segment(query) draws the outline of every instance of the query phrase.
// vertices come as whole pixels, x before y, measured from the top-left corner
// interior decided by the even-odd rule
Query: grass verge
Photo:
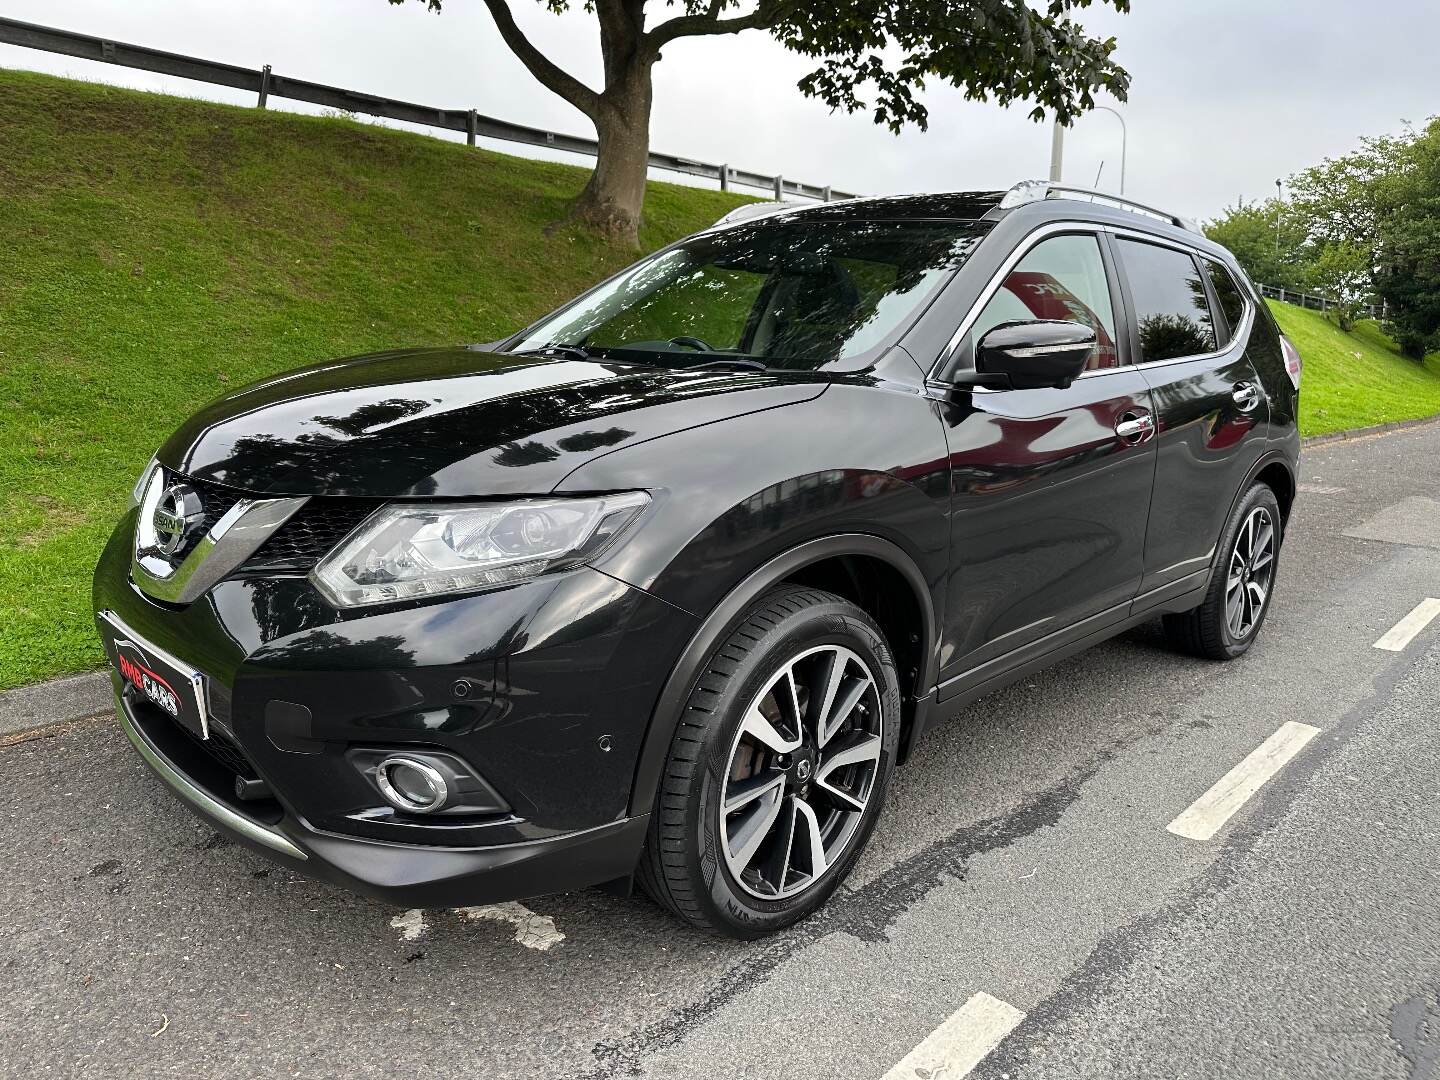
[[[585,181],[585,169],[515,158],[352,121],[263,112],[18,72],[0,71],[0,449],[0,690],[103,663],[89,614],[89,572],[139,470],[172,428],[201,403],[230,387],[297,365],[396,345],[484,341],[508,333],[636,257],[577,228],[550,230]],[[710,224],[743,197],[656,182],[649,187],[642,244],[651,249]]]
[[[1360,322],[1352,333],[1341,332],[1336,324],[1322,313],[1270,300],[1269,304],[1281,327],[1300,351],[1304,364],[1301,391],[1301,430],[1304,437],[1440,414],[1440,354],[1432,354],[1423,365],[1407,359],[1373,321]]]

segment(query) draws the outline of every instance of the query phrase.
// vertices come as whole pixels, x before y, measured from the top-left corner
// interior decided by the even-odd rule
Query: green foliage
[[[1068,14],[1091,6],[1097,0],[1051,0],[1035,7],[1022,0],[863,0],[823,3],[794,0],[761,0],[752,7],[741,0],[667,0],[663,8],[677,11],[671,19],[653,23],[640,42],[641,49],[657,49],[678,37],[728,35],[747,29],[765,30],[789,50],[819,62],[798,84],[802,92],[844,112],[870,110],[875,121],[897,131],[909,122],[925,128],[929,112],[916,95],[931,79],[962,89],[971,99],[1007,104],[1024,99],[1036,103],[1031,115],[1038,120],[1050,114],[1067,123],[1092,107],[1098,90],[1124,100],[1130,79],[1114,60],[1115,39],[1090,38]],[[646,22],[643,2],[622,4],[616,0],[585,0],[583,8],[598,15],[604,48],[606,33]],[[485,0],[500,26],[511,18],[506,0]],[[558,14],[571,9],[571,0],[538,0],[547,9]],[[1126,13],[1131,0],[1098,0]],[[419,0],[435,13],[442,10],[443,0]]]
[[[1440,119],[1435,119],[1416,135],[1410,145],[1406,164],[1381,191],[1382,211],[1380,269],[1376,279],[1376,291],[1388,303],[1388,327],[1408,357],[1416,358],[1440,344]]]
[[[1371,253],[1353,243],[1329,243],[1322,247],[1312,266],[1312,278],[1323,294],[1334,301],[1339,326],[1342,331],[1349,332],[1368,302],[1371,292]]]
[[[0,689],[95,665],[102,660],[89,615],[89,574],[140,468],[176,423],[224,389],[304,363],[398,345],[490,340],[514,330],[632,260],[635,253],[574,228],[546,232],[585,181],[584,169],[497,155],[422,136],[350,122],[236,108],[0,70],[0,436]],[[651,183],[642,242],[651,249],[703,227],[746,199],[687,187]]]
[[[1273,301],[1268,304],[1284,332],[1300,351],[1304,364],[1300,400],[1302,434],[1308,436],[1426,416],[1440,412],[1440,354],[1421,366],[1407,361],[1373,321],[1359,320],[1352,333],[1344,333],[1322,313]]]
[[[1252,280],[1300,292],[1312,285],[1307,246],[1308,239],[1306,225],[1283,201],[1273,198],[1262,202],[1246,203],[1242,200],[1226,210],[1221,217],[1204,225],[1206,236],[1232,251]]]

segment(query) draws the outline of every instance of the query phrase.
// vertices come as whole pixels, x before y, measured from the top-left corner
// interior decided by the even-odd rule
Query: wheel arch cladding
[[[1295,478],[1287,464],[1281,459],[1271,459],[1264,464],[1256,475],[1255,480],[1265,484],[1273,490],[1281,511],[1282,524],[1287,524],[1296,491]]]
[[[720,646],[758,600],[778,584],[800,584],[829,590],[856,604],[879,623],[890,647],[901,682],[902,735],[915,718],[916,694],[906,689],[904,664],[912,657],[923,686],[928,690],[934,667],[936,616],[925,576],[903,550],[885,539],[867,534],[843,534],[809,541],[778,556],[743,579],[716,606],[687,645],[662,689],[641,749],[630,807],[631,814],[648,813],[653,806],[667,753],[686,701],[709,656]],[[903,633],[904,648],[892,639],[891,626],[902,632],[906,610],[919,617],[912,631]],[[899,594],[878,598],[875,590],[887,588]],[[866,603],[874,604],[885,613],[882,621]]]

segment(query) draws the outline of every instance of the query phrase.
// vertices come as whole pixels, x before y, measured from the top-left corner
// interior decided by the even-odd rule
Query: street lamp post
[[[1050,172],[1049,180],[1054,183],[1059,183],[1062,178],[1064,128],[1058,120],[1053,124]],[[1122,131],[1122,157],[1120,169],[1120,189],[1119,194],[1123,195],[1125,190],[1126,161],[1128,152],[1128,129],[1123,115],[1111,106],[1097,105],[1095,109],[1110,112],[1119,119]]]
[[[1125,191],[1126,161],[1128,149],[1128,129],[1123,115],[1117,110],[1109,106],[1097,105],[1094,109],[1106,111],[1116,116],[1120,121],[1122,132],[1122,157],[1120,169],[1120,187],[1119,194],[1123,195]]]
[[[1277,192],[1276,220],[1275,229],[1275,257],[1277,269],[1279,265],[1280,255],[1280,240],[1282,208],[1280,204],[1283,200],[1282,183],[1281,179],[1276,179],[1275,184]]]

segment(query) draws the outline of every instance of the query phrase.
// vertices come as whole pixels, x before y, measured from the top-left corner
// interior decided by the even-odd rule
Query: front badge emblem
[[[156,549],[166,555],[173,555],[184,547],[188,540],[204,521],[204,509],[198,494],[187,484],[174,484],[165,490],[155,508],[151,520]]]

